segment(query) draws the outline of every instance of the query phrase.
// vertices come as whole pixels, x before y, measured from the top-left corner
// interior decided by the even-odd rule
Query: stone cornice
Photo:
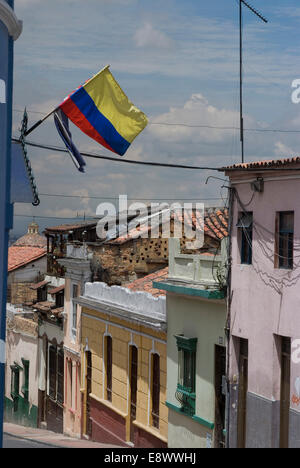
[[[20,35],[21,35],[22,29],[22,21],[18,20],[17,16],[15,15],[14,10],[10,7],[6,1],[2,0],[0,0],[0,19],[7,28],[10,36],[12,36],[14,40],[17,40]]]

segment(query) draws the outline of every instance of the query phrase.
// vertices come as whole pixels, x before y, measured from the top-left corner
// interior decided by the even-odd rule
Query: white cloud
[[[189,99],[182,107],[172,108],[168,112],[156,117],[150,121],[157,125],[150,125],[150,132],[162,141],[179,142],[193,141],[195,143],[215,143],[225,141],[233,137],[234,130],[228,129],[221,130],[218,128],[206,128],[209,127],[236,127],[239,120],[239,114],[229,109],[224,109],[215,107],[210,104],[205,97],[200,94],[193,94]],[[245,117],[248,125],[253,120],[248,117]],[[187,126],[173,125],[178,123],[186,125]],[[170,125],[159,125],[161,123],[165,123]]]
[[[145,47],[162,49],[170,49],[173,45],[173,41],[164,33],[156,29],[149,23],[145,23],[141,28],[137,30],[134,36],[135,42],[138,47]]]
[[[294,156],[298,153],[296,151],[295,151],[290,147],[283,143],[279,141],[274,144],[275,148],[274,152],[276,156],[276,157],[283,158],[289,158]],[[299,155],[299,150],[298,152]]]

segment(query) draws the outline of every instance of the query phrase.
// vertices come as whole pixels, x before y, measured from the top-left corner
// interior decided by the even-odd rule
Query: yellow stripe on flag
[[[120,135],[126,140],[131,143],[140,132],[147,126],[148,120],[145,114],[136,107],[128,98],[112,75],[108,68],[105,69],[85,84],[84,88],[94,102],[99,111],[110,121]]]

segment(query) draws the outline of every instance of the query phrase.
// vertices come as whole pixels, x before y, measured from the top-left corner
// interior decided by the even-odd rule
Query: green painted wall
[[[4,417],[5,421],[16,424],[29,427],[37,427],[38,423],[38,409],[35,405],[30,406],[30,403],[26,400],[19,394],[18,401],[14,403],[12,399],[5,397],[5,402]]]
[[[177,414],[176,418],[172,411],[173,418],[176,424],[172,424],[172,418],[169,418],[169,447],[185,446],[189,448],[191,441],[188,437],[188,427],[193,427],[193,447],[205,447],[207,443],[207,437],[213,437],[213,430],[207,426],[213,427],[215,420],[215,346],[220,344],[221,337],[226,344],[224,331],[226,316],[226,305],[225,300],[221,301],[207,300],[200,298],[171,294],[167,294],[167,312],[168,334],[167,345],[168,349],[167,366],[167,400],[171,405],[180,406],[175,396],[178,376],[178,351],[174,335],[183,334],[190,338],[197,338],[196,373],[196,413],[193,421],[187,422],[188,416]],[[182,441],[183,437],[186,433],[186,441]],[[200,424],[201,419],[206,424]],[[186,426],[186,432],[181,430]],[[180,425],[178,418],[182,421]]]

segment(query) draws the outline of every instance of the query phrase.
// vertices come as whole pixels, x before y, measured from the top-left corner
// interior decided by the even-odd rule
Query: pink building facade
[[[230,394],[229,401],[228,439],[230,447],[253,448],[300,447],[300,202],[300,157],[291,160],[252,163],[225,168],[225,174],[230,177],[232,202],[231,243],[231,277],[229,309],[230,326],[229,369]]]

